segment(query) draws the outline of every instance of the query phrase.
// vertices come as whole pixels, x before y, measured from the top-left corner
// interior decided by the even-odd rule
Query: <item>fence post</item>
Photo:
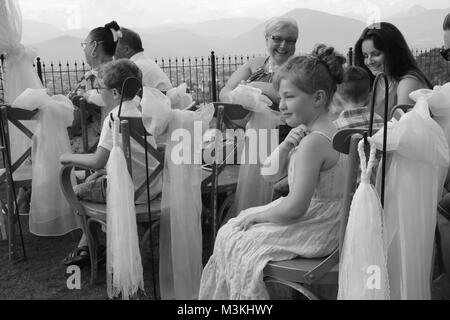
[[[36,60],[37,60],[36,64],[38,77],[40,78],[42,84],[44,85],[42,74],[42,68],[41,64],[40,57],[37,57]]]
[[[352,66],[353,64],[353,49],[351,46],[349,49],[348,56],[349,66]]]
[[[212,98],[214,102],[219,101],[217,100],[216,83],[216,73],[215,56],[214,51],[211,51],[211,82]]]

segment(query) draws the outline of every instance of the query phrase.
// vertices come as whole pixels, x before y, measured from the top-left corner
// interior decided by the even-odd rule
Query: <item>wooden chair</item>
[[[327,257],[314,259],[301,258],[301,257],[291,260],[275,262],[269,262],[264,269],[264,280],[268,283],[277,283],[285,285],[299,292],[309,299],[314,300],[318,299],[318,295],[313,292],[312,285],[338,285],[339,257],[342,248],[353,195],[356,189],[357,174],[359,166],[358,143],[363,137],[364,129],[344,129],[337,132],[334,136],[332,141],[334,149],[344,154],[348,154],[348,168],[344,188],[343,208],[341,214],[339,243],[339,247]]]
[[[15,238],[15,224],[19,223],[20,232],[21,230],[20,222],[18,214],[18,207],[22,204],[17,202],[16,196],[19,188],[24,187],[31,188],[32,169],[31,164],[27,161],[31,156],[31,147],[26,150],[13,164],[11,160],[11,143],[10,138],[9,125],[12,124],[32,140],[33,134],[21,121],[32,120],[38,112],[38,110],[30,111],[17,108],[12,108],[8,105],[0,105],[1,139],[1,144],[4,148],[3,151],[4,169],[0,169],[0,184],[6,187],[6,207],[3,202],[1,206],[6,209],[7,215],[7,219],[8,251],[10,260],[15,260],[17,257]]]
[[[67,165],[62,168],[60,175],[60,181],[63,192],[65,196],[77,214],[81,217],[82,223],[82,228],[87,237],[91,263],[91,284],[96,283],[97,273],[98,252],[99,238],[97,232],[92,227],[94,223],[98,223],[105,227],[106,225],[106,204],[102,204],[79,200],[74,192],[70,178],[73,165]],[[123,143],[123,148],[129,172],[132,176],[131,167],[131,155],[130,138],[132,138],[145,149],[145,135],[148,135],[142,123],[141,118],[131,118],[121,117],[121,128]],[[161,197],[158,197],[150,202],[150,213],[147,204],[137,204],[135,208],[137,217],[137,223],[149,223],[150,225],[142,238],[140,246],[142,251],[147,241],[150,237],[152,230],[158,226],[161,207]],[[162,172],[164,161],[164,156],[151,145],[147,141],[147,150],[149,154],[156,159],[159,163],[152,173],[148,178],[149,184]],[[141,194],[148,188],[145,182],[135,191],[135,199],[138,199]]]

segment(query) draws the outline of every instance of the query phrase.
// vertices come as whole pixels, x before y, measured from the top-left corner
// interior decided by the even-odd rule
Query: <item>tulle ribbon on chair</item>
[[[160,227],[160,249],[159,274],[161,295],[161,299],[181,299],[186,300],[197,299],[202,271],[202,240],[201,217],[202,206],[201,197],[201,182],[202,178],[201,159],[202,133],[207,127],[214,113],[214,105],[208,105],[195,112],[171,109],[170,100],[157,89],[144,87],[143,92],[142,106],[143,122],[148,132],[153,135],[166,134],[167,138],[163,176],[163,186]]]
[[[13,102],[12,106],[28,110],[39,110],[36,117],[36,127],[32,140],[32,188],[29,225],[31,233],[41,236],[58,236],[63,235],[79,227],[76,218],[62,193],[59,183],[59,171],[62,167],[59,161],[60,155],[71,151],[67,128],[73,122],[73,106],[70,100],[64,96],[58,95],[52,97],[48,96],[45,89],[27,89]]]
[[[404,115],[400,120],[388,123],[387,150],[391,151],[390,158],[387,163],[384,214],[386,229],[386,237],[388,252],[387,261],[391,299],[431,299],[430,285],[432,262],[433,245],[436,223],[437,201],[441,193],[449,162],[449,148],[442,128],[431,118],[426,95],[420,94],[416,96],[417,102],[412,110]],[[378,149],[382,149],[382,129],[372,137]]]
[[[0,53],[6,53],[5,66],[5,102],[10,105],[26,88],[39,89],[44,88],[33,67],[33,60],[36,55],[31,49],[25,47],[20,43],[22,36],[22,18],[19,6],[18,1],[14,0],[4,0],[0,2]],[[11,151],[11,156],[13,163],[31,145],[29,139],[18,129],[10,125],[10,134],[12,150]],[[32,120],[23,122],[33,133],[35,129],[35,124]]]
[[[245,142],[240,162],[240,166],[235,200],[226,217],[225,222],[236,216],[243,210],[252,207],[264,205],[272,201],[274,184],[265,180],[261,174],[262,164],[278,145],[278,132],[274,129],[284,122],[282,122],[280,113],[269,108],[272,103],[267,97],[261,94],[261,90],[248,86],[240,85],[232,91],[232,102],[240,104],[245,108],[252,111],[250,118],[246,126],[246,135]]]
[[[131,177],[127,169],[127,165],[123,151],[120,145],[119,133],[120,121],[116,119],[112,121],[113,129],[113,148],[111,151],[106,168],[108,176],[107,191],[107,290],[108,298],[114,298],[121,294],[123,300],[127,300],[138,292],[139,288],[144,291],[143,271],[138,239],[134,198],[134,185]]]
[[[353,197],[339,266],[339,283],[338,300],[389,300],[389,286],[386,262],[386,251],[383,239],[382,207],[378,195],[370,182],[371,172],[376,160],[375,159],[376,148],[371,138],[366,138],[370,144],[370,156],[367,165],[364,150],[364,140],[360,141],[358,147],[361,166],[361,182]]]

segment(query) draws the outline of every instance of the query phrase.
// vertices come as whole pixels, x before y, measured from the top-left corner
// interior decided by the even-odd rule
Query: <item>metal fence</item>
[[[194,99],[199,102],[209,102],[217,100],[218,94],[225,84],[232,73],[240,66],[257,55],[241,55],[217,56],[212,52],[209,56],[199,57],[163,58],[155,61],[169,77],[173,85],[177,86],[182,83],[186,83]],[[85,72],[89,70],[89,66],[83,62],[66,63],[60,62],[55,63],[53,62],[47,63],[37,58],[34,64],[36,70],[45,87],[47,87],[50,94],[66,94],[72,90],[78,83]],[[443,60],[439,53],[439,49],[412,49],[413,53],[421,69],[429,78],[433,84],[441,84],[450,81],[450,63]],[[0,100],[3,100],[4,94],[4,83],[2,80],[4,73],[3,58],[0,73]],[[351,47],[347,54],[348,61],[352,64],[353,58],[353,53]]]

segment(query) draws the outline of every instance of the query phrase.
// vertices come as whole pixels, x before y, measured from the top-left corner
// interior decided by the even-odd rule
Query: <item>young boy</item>
[[[352,128],[368,128],[370,123],[370,111],[368,107],[369,97],[371,89],[369,75],[362,67],[350,66],[345,69],[343,83],[338,86],[337,94],[341,97],[344,109],[334,123],[337,129]],[[375,113],[373,123],[373,129],[377,130],[383,127],[383,120],[379,115]]]
[[[100,69],[99,76],[99,81],[101,94],[106,106],[112,110],[103,123],[99,143],[96,152],[92,154],[65,154],[60,157],[60,161],[63,165],[70,163],[76,165],[83,166],[95,169],[103,169],[106,165],[113,146],[112,126],[110,126],[111,117],[116,121],[121,121],[117,118],[121,99],[123,98],[121,116],[134,117],[142,117],[141,113],[138,108],[138,104],[134,98],[139,89],[138,84],[134,81],[127,82],[126,89],[122,92],[123,84],[127,78],[135,78],[142,82],[142,73],[134,63],[126,59],[119,59],[106,64]],[[105,175],[95,174],[87,179],[85,183],[77,185],[74,190],[78,197],[84,200],[102,203],[106,202],[106,184],[107,180]],[[136,189],[144,183],[146,178],[145,155],[145,151],[143,147],[131,138],[131,150],[133,181]],[[85,235],[83,235],[77,249],[73,252],[64,260],[64,264],[69,265],[73,264],[84,265],[89,262],[89,255]],[[160,177],[150,184],[150,193],[151,197],[157,195],[161,189],[161,180]],[[149,167],[150,173],[157,165],[156,161],[151,157],[149,157]],[[149,137],[148,141],[152,146],[156,148],[156,144],[153,137]],[[146,201],[145,192],[138,202]]]

